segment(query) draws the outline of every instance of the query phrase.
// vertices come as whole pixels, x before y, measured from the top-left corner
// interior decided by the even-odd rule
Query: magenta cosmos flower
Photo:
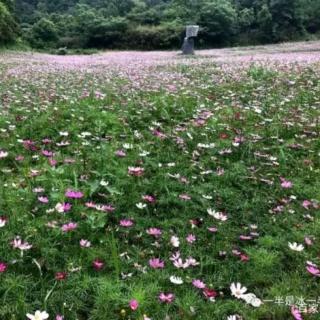
[[[99,259],[95,259],[92,263],[93,268],[98,271],[102,269],[103,269],[104,265],[104,262],[103,261]]]
[[[129,303],[129,305],[131,309],[132,310],[134,311],[138,309],[139,305],[138,301],[134,299],[132,299]]]
[[[84,196],[82,192],[69,189],[65,192],[65,196],[68,198],[75,199],[79,199],[83,197]]]
[[[6,263],[2,262],[0,262],[0,273],[4,273],[7,269],[7,267],[8,267]]]
[[[67,273],[65,272],[57,272],[55,275],[55,279],[59,281],[65,280],[67,277]]]
[[[163,261],[158,258],[153,258],[149,260],[149,264],[151,268],[156,269],[160,269],[164,268],[164,261]]]

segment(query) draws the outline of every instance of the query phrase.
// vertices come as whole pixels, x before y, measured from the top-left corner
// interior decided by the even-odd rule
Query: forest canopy
[[[200,24],[200,30],[197,47],[216,47],[232,45],[245,45],[317,38],[320,33],[320,0],[314,0],[54,0],[0,0],[0,44],[12,41],[18,37],[35,48],[41,49],[66,47],[71,48],[107,48],[130,49],[164,49],[177,48],[181,45],[185,24]]]

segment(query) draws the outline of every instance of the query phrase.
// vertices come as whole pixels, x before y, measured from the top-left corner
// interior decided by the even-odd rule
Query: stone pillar
[[[195,25],[190,25],[186,27],[186,36],[184,39],[184,41],[182,47],[182,51],[184,55],[193,55],[194,53],[194,39],[197,37],[199,29],[199,26]]]

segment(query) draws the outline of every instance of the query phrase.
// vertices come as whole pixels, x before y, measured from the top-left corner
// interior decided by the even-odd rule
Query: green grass
[[[0,84],[0,98],[10,90],[13,97],[9,107],[3,104],[0,121],[0,149],[8,151],[8,157],[0,159],[0,215],[8,217],[8,222],[0,231],[0,260],[8,264],[6,272],[0,274],[0,318],[4,320],[25,319],[25,314],[46,309],[52,319],[59,313],[72,320],[141,319],[146,315],[153,319],[225,319],[232,314],[239,314],[245,319],[290,319],[290,307],[266,301],[259,309],[231,296],[229,287],[232,282],[240,282],[263,300],[274,300],[278,297],[292,296],[313,299],[318,297],[319,279],[307,273],[305,263],[309,260],[319,265],[319,207],[307,210],[300,204],[307,199],[319,205],[320,176],[319,101],[320,88],[317,74],[310,68],[278,72],[252,66],[238,79],[228,78],[218,85],[209,80],[213,73],[225,77],[218,67],[201,65],[192,70],[187,65],[163,69],[167,72],[183,73],[195,80],[192,89],[182,88],[174,93],[163,90],[120,90],[123,79],[114,79],[114,84],[99,82],[107,97],[98,100],[93,94],[81,99],[75,73],[67,76],[76,80],[73,85],[60,92],[51,103],[43,103],[35,83],[29,85],[17,79],[4,79]],[[171,235],[179,236],[181,258],[194,257],[201,265],[184,269],[175,268],[169,258],[176,250],[170,244]],[[215,303],[211,302],[191,284],[193,279],[200,279],[219,293]],[[10,243],[17,235],[34,246],[21,256],[18,249],[13,249]],[[304,236],[315,237],[314,244],[300,252],[290,251],[288,242],[304,243]],[[88,208],[84,204],[90,201],[100,204],[112,204],[116,211],[107,213]],[[221,223],[206,213],[208,208],[228,213],[228,220]],[[155,195],[156,202],[141,210],[136,206],[146,194]],[[83,191],[84,198],[77,200],[66,199],[64,193],[69,188]],[[148,259],[158,256],[165,261],[165,269],[150,269]],[[159,303],[159,292],[173,292],[176,298],[172,304]],[[63,215],[54,209],[57,202],[72,202],[72,209]],[[48,204],[39,203],[34,188],[42,187],[49,200]],[[130,166],[145,168],[144,176],[134,177],[127,174]],[[78,228],[64,234],[59,227],[70,221],[78,222]],[[239,236],[248,234],[256,224],[258,237],[248,241],[239,240]],[[41,150],[53,150],[57,165],[52,167]],[[145,232],[151,227],[161,228],[163,234],[157,240]],[[105,262],[104,268],[98,272],[92,268],[92,261],[97,258]],[[182,276],[184,283],[180,287],[169,282],[170,275]],[[134,225],[129,228],[119,227],[119,221],[125,218],[134,220]],[[231,252],[236,249],[248,255],[249,261],[243,262]],[[292,181],[293,187],[287,190],[281,187],[280,176]],[[20,140],[32,140],[37,150],[26,150]],[[133,144],[120,159],[115,154],[125,144]],[[200,126],[196,122],[204,111],[213,113]],[[131,299],[139,300],[139,310],[131,311],[128,304]],[[55,273],[64,271],[69,275],[65,280],[55,281]],[[80,248],[79,239],[89,239],[91,248]],[[192,229],[191,219],[202,219],[202,224]],[[198,239],[191,245],[185,239],[189,233]],[[23,97],[27,90],[34,91],[34,96],[26,101]],[[192,200],[184,201],[178,197],[182,194],[189,194]],[[153,134],[155,128],[166,136],[162,139]],[[239,145],[232,144],[235,137],[245,138]],[[218,227],[216,235],[209,232],[206,227]],[[305,319],[318,319],[319,314],[307,315]],[[92,84],[91,74],[81,80]],[[215,174],[220,167],[224,169],[224,175]],[[46,138],[52,140],[47,146],[41,141]],[[19,155],[24,156],[23,162],[14,159]],[[211,148],[200,147],[211,143],[216,145]],[[69,146],[56,144],[68,140]],[[32,176],[31,170],[38,170],[38,175]],[[226,250],[225,259],[218,254]],[[64,81],[62,74],[55,82]],[[65,163],[71,157],[75,163]],[[61,132],[68,132],[68,136],[61,136]],[[273,211],[281,205],[281,212]],[[48,227],[48,221],[56,227]],[[148,156],[140,155],[147,150]]]

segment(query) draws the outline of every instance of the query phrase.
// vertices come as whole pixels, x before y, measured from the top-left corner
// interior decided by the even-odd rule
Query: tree
[[[52,21],[46,18],[43,18],[33,25],[31,29],[30,40],[33,46],[40,48],[48,47],[53,46],[54,42],[58,39],[56,26],[55,25]]]
[[[200,24],[203,28],[202,35],[206,38],[209,43],[214,44],[224,44],[228,43],[235,30],[236,26],[237,19],[237,15],[236,11],[229,1],[222,2],[216,0],[216,1],[205,4],[200,13]]]
[[[304,33],[303,18],[303,9],[301,0],[270,0],[270,11],[272,16],[273,24],[273,32],[276,41],[291,40],[300,35]]]
[[[257,21],[259,28],[259,35],[262,42],[271,42],[273,39],[273,19],[269,9],[267,5],[263,5],[261,9],[258,13],[257,16]]]
[[[0,45],[2,42],[2,44],[14,41],[18,34],[18,26],[15,21],[9,9],[6,5],[6,4],[1,1],[0,2]],[[6,3],[10,4],[10,2],[6,0]]]

